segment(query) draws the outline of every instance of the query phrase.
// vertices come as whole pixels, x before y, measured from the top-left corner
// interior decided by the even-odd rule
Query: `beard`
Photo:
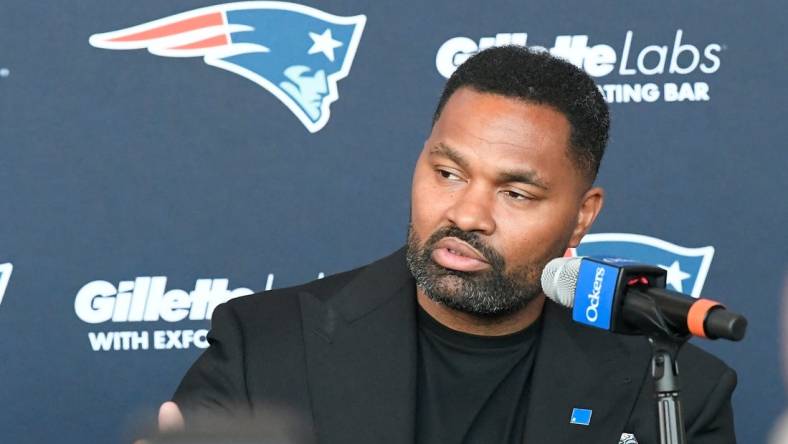
[[[516,312],[542,293],[540,278],[544,264],[528,264],[506,271],[506,263],[502,255],[482,242],[478,234],[464,231],[454,226],[441,228],[432,234],[423,244],[413,229],[409,224],[406,260],[408,267],[417,284],[430,299],[456,310],[481,317],[496,318]],[[490,265],[489,269],[476,272],[465,272],[445,268],[437,264],[431,257],[437,243],[445,237],[454,237],[463,241],[475,248]]]

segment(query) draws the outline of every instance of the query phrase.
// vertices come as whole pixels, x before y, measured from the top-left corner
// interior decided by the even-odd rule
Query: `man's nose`
[[[457,200],[447,211],[446,216],[452,224],[467,232],[479,232],[482,234],[489,235],[493,233],[495,229],[495,223],[492,213],[493,200],[494,196],[490,196],[488,192],[481,187],[471,187],[467,188],[465,192],[459,195]]]

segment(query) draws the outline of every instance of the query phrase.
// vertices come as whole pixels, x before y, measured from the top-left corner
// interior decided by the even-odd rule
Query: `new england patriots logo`
[[[89,40],[93,47],[119,50],[146,49],[153,54],[166,57],[202,57],[206,64],[227,70],[242,76],[265,88],[289,108],[311,133],[317,132],[325,126],[330,116],[329,106],[338,99],[337,82],[348,75],[366,22],[366,16],[339,17],[310,7],[292,3],[271,1],[252,1],[215,5],[186,12],[120,30],[92,35]]]
[[[695,298],[699,298],[714,254],[714,248],[710,246],[695,248],[682,247],[660,239],[644,235],[624,233],[600,233],[586,235],[576,249],[567,250],[567,256],[606,256],[621,257],[652,265],[659,266],[667,271],[667,288],[679,292],[689,294]]]

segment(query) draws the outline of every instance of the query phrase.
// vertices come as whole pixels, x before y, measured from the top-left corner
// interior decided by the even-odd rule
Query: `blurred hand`
[[[158,419],[158,423],[159,431],[164,433],[183,431],[184,429],[184,419],[178,406],[175,402],[167,401],[162,404],[159,410]]]

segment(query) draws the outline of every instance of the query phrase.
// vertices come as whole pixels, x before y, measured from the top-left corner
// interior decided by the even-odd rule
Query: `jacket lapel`
[[[617,443],[628,419],[640,387],[648,373],[650,358],[648,346],[643,344],[644,338],[621,336],[584,326],[571,320],[571,312],[548,300],[545,304],[542,336],[532,376],[530,400],[526,420],[525,443],[577,443],[582,442],[605,443]],[[569,423],[574,408],[592,410],[590,422],[587,426]]]
[[[304,292],[300,293],[309,386],[312,401],[313,419],[316,425],[318,440],[322,443],[406,443],[414,440],[416,365],[417,354],[416,331],[415,284],[407,268],[403,249],[363,269],[338,293],[330,297]]]

